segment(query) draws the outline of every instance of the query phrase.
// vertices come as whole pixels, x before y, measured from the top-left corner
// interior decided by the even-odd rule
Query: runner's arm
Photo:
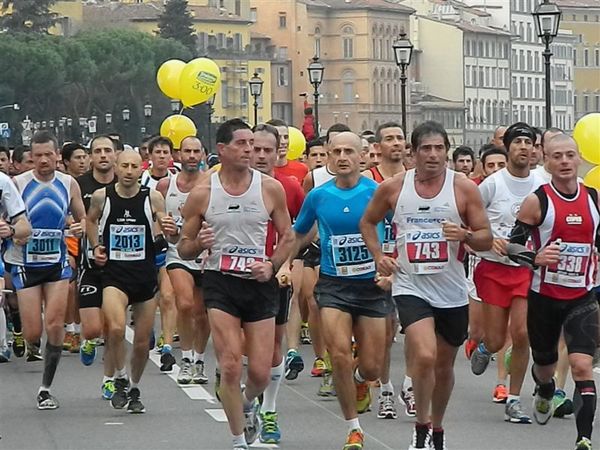
[[[476,251],[485,251],[491,249],[493,242],[493,237],[490,225],[478,186],[469,179],[463,176],[459,181],[462,194],[465,196],[465,212],[466,224],[470,229],[465,231],[462,241],[469,245],[469,247]]]
[[[103,188],[95,191],[92,196],[90,202],[90,206],[86,218],[86,233],[91,249],[103,244],[99,240],[98,229],[99,231],[98,222],[101,215],[105,199],[105,188]]]
[[[305,194],[307,194],[313,189],[314,185],[313,175],[313,171],[309,171],[307,175],[305,176],[303,181],[302,186],[303,189]]]
[[[274,275],[286,261],[290,255],[294,242],[291,225],[291,221],[286,202],[285,193],[280,183],[275,180],[269,180],[265,185],[273,200],[273,209],[271,215],[271,219],[274,227],[277,233],[278,238],[277,245],[271,259]]]
[[[71,200],[70,201],[70,211],[73,218],[76,223],[71,224],[70,229],[75,236],[80,236],[86,228],[86,213],[82,198],[81,191],[79,185],[74,178],[71,178],[70,189]]]
[[[396,192],[398,180],[393,179],[389,179],[380,184],[376,190],[373,197],[369,203],[365,212],[362,217],[359,225],[363,240],[379,269],[380,262],[384,261],[385,255],[382,250],[380,239],[377,230],[378,225],[382,222],[389,211],[393,208],[391,199],[396,197]],[[393,267],[389,266],[387,269],[383,268],[382,275],[388,276]],[[393,265],[390,261],[388,265]]]
[[[202,246],[198,236],[201,228],[204,222],[205,206],[210,189],[203,186],[196,186],[190,193],[182,210],[183,224],[177,249],[181,258],[185,260],[193,260],[205,250]]]
[[[14,233],[11,238],[17,243],[21,245],[25,244],[31,235],[31,227],[30,223],[27,218],[26,214],[24,212],[11,219],[11,224],[14,229]]]

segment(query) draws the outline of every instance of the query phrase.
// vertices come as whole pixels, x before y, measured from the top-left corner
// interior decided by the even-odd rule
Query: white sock
[[[380,392],[388,392],[392,394],[393,396],[394,392],[394,387],[391,381],[391,380],[386,383],[382,383],[381,385]]]
[[[45,391],[49,393],[50,393],[50,388],[48,387],[40,386],[40,388],[38,390],[38,394],[43,391]]]
[[[73,323],[68,323],[66,326],[66,332],[71,332],[72,334],[75,330],[75,324]]]
[[[233,442],[233,446],[236,447],[246,446],[247,444],[245,439],[245,435],[243,433],[239,435],[233,435],[232,442]]]
[[[205,354],[206,353],[199,353],[194,351],[194,362],[199,362],[197,361],[204,362]]]
[[[130,384],[130,386],[129,390],[133,389],[134,388],[138,388],[138,383],[131,381]]]
[[[114,377],[104,375],[103,378],[102,382],[103,384],[108,381],[114,379]]]
[[[263,394],[263,402],[261,408],[261,412],[276,412],[276,402],[279,389],[285,372],[285,367],[284,360],[283,357],[281,363],[277,366],[271,368],[271,379],[269,384],[265,390]]]
[[[115,371],[115,376],[116,378],[127,379],[128,377],[127,372],[125,367],[118,369]]]
[[[360,374],[358,367],[357,367],[354,372],[354,380],[360,384],[364,383],[365,381],[365,380]]]
[[[406,375],[405,375],[403,383],[403,390],[406,391],[411,388],[412,388],[412,378]]]
[[[7,322],[4,308],[0,306],[0,350],[4,348],[6,345]]]
[[[363,431],[360,425],[358,417],[355,418],[346,420],[345,421],[348,426],[350,431],[356,429]]]
[[[193,350],[189,349],[191,350],[182,350],[182,359],[186,359],[187,358],[191,363],[193,359]]]
[[[79,323],[75,323],[74,326],[74,331],[76,334],[80,334],[81,332],[81,324]]]
[[[520,400],[520,396],[519,395],[515,395],[509,394],[508,397],[507,402],[509,403],[513,401],[518,401]]]

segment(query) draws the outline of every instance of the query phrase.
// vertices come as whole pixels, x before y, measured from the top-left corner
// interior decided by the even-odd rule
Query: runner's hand
[[[267,282],[273,277],[273,273],[274,267],[271,261],[265,261],[263,262],[255,262],[247,266],[251,270],[252,278],[260,282]]]
[[[0,238],[7,239],[5,238],[10,238],[12,235],[12,231],[8,223],[4,220],[0,219]]]
[[[449,241],[457,241],[461,242],[465,240],[468,231],[457,224],[448,221],[444,221],[442,225],[442,230],[445,238]]]
[[[392,277],[390,276],[381,276],[378,272],[375,277],[375,281],[377,286],[381,289],[387,292],[387,291],[391,291],[392,281]]]
[[[494,238],[493,240],[492,251],[500,256],[507,256],[507,253],[506,246],[508,242],[507,240],[500,238]]]
[[[107,260],[106,248],[104,246],[100,245],[96,247],[95,247],[93,252],[94,256],[94,261],[97,266],[102,267],[106,264]]]
[[[164,234],[171,236],[174,236],[178,234],[178,228],[176,223],[174,219],[171,215],[166,215],[161,219],[161,223],[160,224]]]
[[[376,261],[377,270],[380,274],[380,275],[384,277],[391,276],[398,267],[398,263],[394,258],[384,255]]]
[[[73,236],[78,238],[82,236],[83,234],[83,228],[81,224],[81,222],[74,222],[70,224],[69,229],[69,233]]]
[[[554,242],[543,248],[536,256],[535,259],[535,264],[539,266],[550,266],[558,263],[560,259],[560,244]]]
[[[291,270],[289,266],[289,265],[284,263],[279,270],[276,276],[278,280],[280,288],[281,287],[290,286],[291,284]]]
[[[205,249],[211,249],[215,242],[215,234],[213,228],[205,221],[203,221],[198,235],[198,239],[202,248]]]

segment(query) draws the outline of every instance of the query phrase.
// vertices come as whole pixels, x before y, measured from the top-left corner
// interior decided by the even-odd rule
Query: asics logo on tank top
[[[240,209],[240,205],[238,204],[234,204],[236,205],[229,205],[228,207],[228,211],[236,211]]]

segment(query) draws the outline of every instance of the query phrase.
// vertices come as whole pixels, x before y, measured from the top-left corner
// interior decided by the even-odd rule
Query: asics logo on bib
[[[427,232],[417,231],[412,233],[411,238],[413,241],[416,240],[441,240],[442,238],[442,233],[437,231],[435,232]]]
[[[423,218],[417,217],[407,217],[406,221],[407,223],[418,224],[442,223],[445,219],[440,218],[436,218],[424,217]]]
[[[563,253],[568,253],[572,254],[576,253],[581,254],[587,254],[589,249],[585,246],[574,245],[562,244],[560,247],[560,252]]]
[[[52,238],[56,237],[57,231],[58,230],[46,230],[34,229],[32,233],[33,237],[36,238],[43,238],[48,237]]]
[[[235,246],[226,249],[226,253],[232,254],[249,255],[256,255],[259,251],[255,248],[246,248]]]
[[[362,237],[343,237],[338,241],[338,245],[339,245],[349,244],[347,245],[359,243],[362,245],[363,241]]]
[[[119,226],[114,229],[115,234],[116,233],[136,233],[140,231],[140,226]]]

